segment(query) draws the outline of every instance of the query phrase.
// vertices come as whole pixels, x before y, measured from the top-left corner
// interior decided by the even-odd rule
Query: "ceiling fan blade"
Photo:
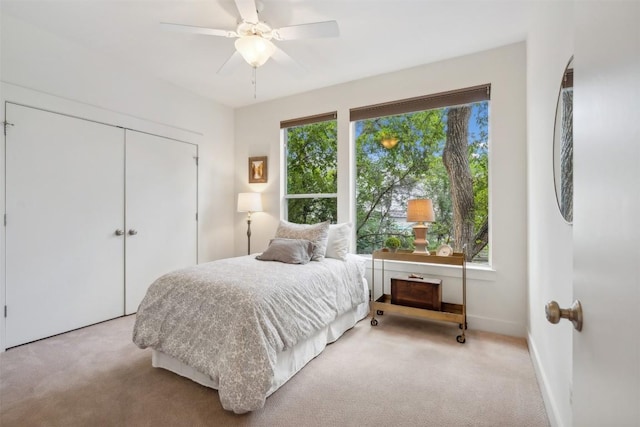
[[[288,40],[308,38],[338,37],[340,33],[337,21],[323,21],[325,22],[320,22],[296,25],[281,28],[274,30],[274,38],[281,40]]]
[[[227,75],[233,72],[233,70],[240,66],[244,61],[241,55],[238,51],[235,51],[219,69],[218,68],[217,74],[222,75]]]
[[[161,26],[166,29],[172,31],[190,33],[197,34],[201,34],[226,37],[237,37],[236,31],[218,29],[214,29],[203,27],[187,25],[161,22]]]
[[[307,70],[298,62],[280,48],[276,46],[276,49],[271,58],[277,63],[284,66],[286,70],[290,72],[293,75],[299,77],[306,74]]]
[[[255,0],[235,0],[236,6],[243,20],[249,23],[257,24],[259,21],[256,4]]]

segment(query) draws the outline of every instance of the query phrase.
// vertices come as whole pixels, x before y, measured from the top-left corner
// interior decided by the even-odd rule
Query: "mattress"
[[[369,302],[367,301],[341,315],[327,326],[318,331],[307,339],[298,343],[293,347],[278,353],[277,360],[271,387],[267,394],[269,396],[283,385],[310,361],[324,350],[326,345],[336,341],[348,330],[354,327],[356,323],[365,318],[369,312]],[[187,378],[197,383],[210,388],[217,389],[219,385],[212,378],[168,355],[156,350],[152,350],[152,367],[162,368]],[[369,294],[367,281],[363,280],[365,294]]]
[[[267,397],[310,360],[322,351],[328,342],[333,341],[365,315],[368,302],[368,287],[364,281],[365,259],[348,253],[345,260],[327,258],[301,265],[259,260],[250,255],[213,261],[168,273],[152,283],[139,307],[133,332],[133,342],[141,348],[151,348],[204,375],[193,375],[197,382],[216,387],[223,408],[240,414],[262,408]],[[157,366],[165,358],[155,355]],[[291,358],[278,356],[292,351]],[[181,374],[186,369],[174,368]]]

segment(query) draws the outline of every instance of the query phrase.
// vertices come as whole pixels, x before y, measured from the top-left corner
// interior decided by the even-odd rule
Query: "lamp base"
[[[251,235],[251,231],[250,224],[251,226],[250,212],[248,215],[247,224],[248,228],[247,229],[248,249],[247,250],[248,255],[252,254],[251,253],[251,248],[250,250],[251,243],[250,245]]]
[[[414,244],[415,248],[413,253],[417,253],[421,254],[430,255],[430,253],[427,248],[428,242],[426,239],[427,229],[428,231],[428,226],[423,223],[419,224],[416,224],[413,228],[415,238],[414,239]]]

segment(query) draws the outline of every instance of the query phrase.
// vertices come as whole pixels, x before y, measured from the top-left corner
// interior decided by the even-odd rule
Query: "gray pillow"
[[[271,240],[269,245],[266,251],[256,257],[257,260],[272,261],[277,261],[292,264],[305,264],[310,261],[316,246],[311,241],[304,239],[296,239],[276,238]]]
[[[324,259],[326,251],[330,225],[329,221],[310,225],[292,223],[287,221],[281,220],[275,236],[276,238],[299,239],[303,239],[311,241],[315,246],[314,252],[312,258],[313,261],[320,261]]]

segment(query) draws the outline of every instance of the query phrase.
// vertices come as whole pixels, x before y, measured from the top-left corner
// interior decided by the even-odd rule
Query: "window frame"
[[[340,172],[337,166],[338,162],[338,151],[339,147],[337,130],[338,120],[337,111],[330,112],[280,121],[282,156],[282,168],[281,193],[282,195],[281,218],[288,221],[288,215],[289,211],[288,206],[288,201],[295,199],[336,199],[336,206],[338,202],[338,192],[332,193],[306,193],[288,194],[288,146],[287,129],[293,127],[300,126],[334,120],[336,124],[336,171],[339,177]]]
[[[349,112],[350,128],[355,131],[357,121],[414,113],[421,111],[450,107],[486,101],[491,105],[491,83],[479,85],[410,98],[358,107],[351,108]],[[487,267],[492,270],[492,250],[490,245],[492,240],[491,217],[491,189],[490,168],[491,158],[488,154],[487,181],[488,191],[487,222],[489,227],[487,244],[489,248],[487,263],[469,261],[469,264],[482,268]],[[357,184],[358,176],[355,164],[352,177],[353,195],[350,201],[354,208],[355,213],[357,198]],[[350,147],[354,151],[353,160],[355,163],[356,137],[353,130],[350,140]],[[353,241],[353,247],[357,247],[358,236],[354,232]],[[487,128],[488,136],[487,144],[490,145],[490,132]],[[490,120],[486,126],[490,126]]]

